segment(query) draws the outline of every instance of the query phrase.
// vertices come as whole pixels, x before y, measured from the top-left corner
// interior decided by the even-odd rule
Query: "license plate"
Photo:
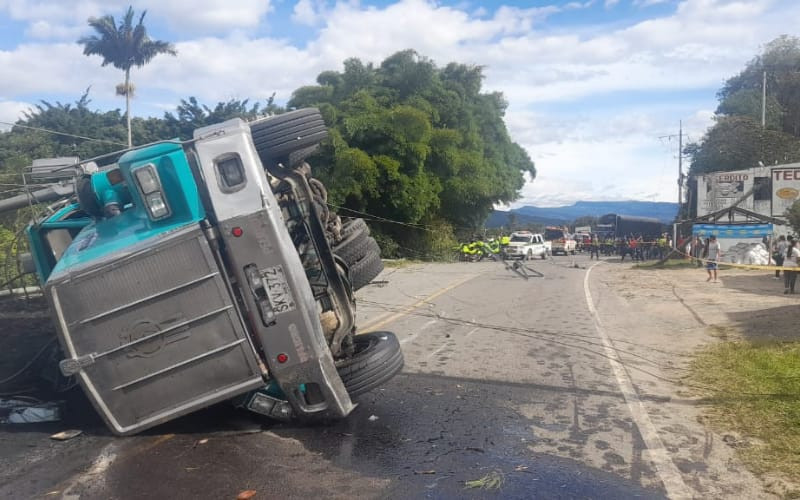
[[[273,311],[277,314],[285,313],[296,309],[296,305],[290,288],[281,265],[271,267],[261,270],[262,277]]]

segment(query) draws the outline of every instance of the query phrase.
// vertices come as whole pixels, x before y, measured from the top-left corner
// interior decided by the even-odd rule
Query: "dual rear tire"
[[[280,163],[289,168],[299,165],[317,150],[321,141],[328,136],[327,128],[318,108],[306,108],[250,122],[251,135],[258,154],[267,167]],[[376,241],[369,234],[369,230],[363,219],[357,218],[345,221],[342,225],[338,240],[329,232],[328,238],[332,251],[344,261],[348,269],[349,279],[354,292],[370,283],[384,268],[380,256],[380,249]],[[322,205],[327,200],[321,200]]]

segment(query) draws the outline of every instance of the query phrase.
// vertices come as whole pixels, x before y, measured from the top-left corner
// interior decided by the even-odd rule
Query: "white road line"
[[[613,372],[632,417],[638,428],[652,462],[669,498],[674,499],[689,499],[694,497],[693,492],[685,483],[680,472],[672,460],[659,437],[658,433],[636,391],[630,378],[615,349],[611,340],[605,331],[593,302],[589,287],[589,279],[592,269],[602,262],[598,262],[589,267],[584,277],[584,291],[588,308],[593,317],[595,328],[602,342]]]
[[[446,347],[448,346],[447,342],[444,343],[444,344],[432,352],[427,356],[427,359],[430,359],[440,352]],[[463,338],[465,340],[475,332],[480,329],[480,327],[476,327],[469,331]]]
[[[432,319],[423,325],[413,334],[408,337],[401,340],[400,343],[401,345],[412,341],[426,329],[431,325],[437,322],[437,319]]]

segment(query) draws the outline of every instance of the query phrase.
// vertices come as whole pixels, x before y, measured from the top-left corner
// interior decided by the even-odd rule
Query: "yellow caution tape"
[[[679,250],[674,250],[678,253],[688,258],[706,263],[715,263],[719,265],[723,265],[736,268],[760,270],[779,271],[800,271],[800,267],[790,267],[771,265],[742,264],[720,261],[715,261],[691,256]]]

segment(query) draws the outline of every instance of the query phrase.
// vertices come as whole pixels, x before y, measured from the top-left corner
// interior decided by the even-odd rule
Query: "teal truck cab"
[[[74,376],[114,434],[129,435],[227,399],[256,413],[279,419],[342,418],[356,407],[352,398],[389,380],[402,368],[403,358],[396,337],[388,331],[356,335],[354,291],[370,282],[382,269],[378,247],[361,218],[344,220],[328,209],[326,188],[313,176],[306,161],[327,132],[318,110],[304,109],[248,123],[238,119],[198,129],[191,141],[166,141],[124,151],[111,165],[97,169],[88,162],[52,167],[51,171],[76,171],[75,195],[55,206],[50,215],[26,228],[34,264],[54,320],[64,357],[59,366],[64,376]]]

